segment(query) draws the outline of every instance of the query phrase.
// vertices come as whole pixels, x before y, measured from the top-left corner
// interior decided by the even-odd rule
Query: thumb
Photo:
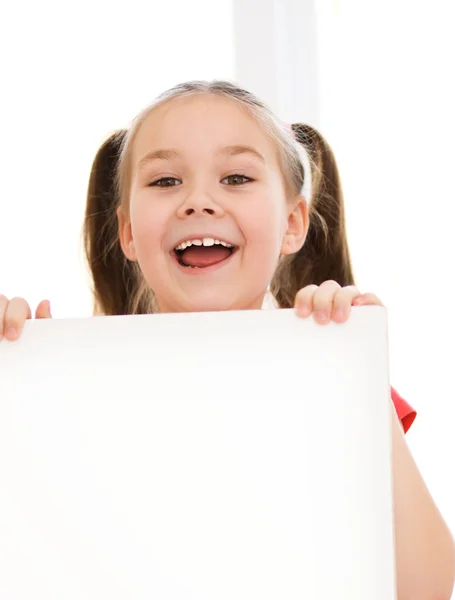
[[[37,307],[35,314],[36,319],[39,319],[52,318],[52,316],[50,310],[50,302],[47,300],[42,300]]]

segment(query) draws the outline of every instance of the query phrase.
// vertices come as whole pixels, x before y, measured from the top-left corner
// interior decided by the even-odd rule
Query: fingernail
[[[299,304],[297,308],[298,314],[303,317],[305,317],[309,315],[310,314],[310,310],[308,305],[306,304]]]
[[[316,313],[315,311],[315,316],[316,320],[323,321],[324,321],[328,320],[328,316],[326,312],[324,311],[317,311]]]
[[[334,313],[334,317],[337,319],[343,319],[345,316],[345,311],[341,308],[337,308]]]
[[[8,328],[5,332],[5,337],[9,339],[10,340],[16,339],[17,335],[17,330],[14,328]]]
[[[49,299],[47,302],[47,309],[49,313],[50,315],[51,313],[51,305]]]

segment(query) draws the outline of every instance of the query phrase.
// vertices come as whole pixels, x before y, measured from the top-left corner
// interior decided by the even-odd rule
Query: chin
[[[245,310],[260,310],[263,305],[263,294],[256,298],[241,298],[224,295],[200,297],[196,299],[192,299],[188,298],[188,308],[181,312],[217,312],[234,310],[238,311]]]
[[[235,303],[225,298],[204,298],[206,299],[189,300],[187,309],[182,312],[216,312],[232,310],[236,309]]]
[[[235,311],[261,309],[263,304],[264,293],[258,294],[245,294],[239,295],[235,293],[235,290],[229,289],[230,286],[219,286],[217,290],[208,286],[204,288],[202,286],[197,289],[185,289],[175,290],[176,293],[170,296],[159,298],[159,293],[157,298],[160,308],[160,312],[176,312],[180,313],[191,312],[218,312],[236,310]]]
[[[261,308],[261,303],[256,307],[257,303],[247,298],[241,298],[227,294],[219,293],[211,293],[207,288],[205,292],[193,294],[185,294],[184,298],[179,299],[178,306],[173,306],[173,311],[178,312],[217,312],[235,310],[245,310],[253,308]]]

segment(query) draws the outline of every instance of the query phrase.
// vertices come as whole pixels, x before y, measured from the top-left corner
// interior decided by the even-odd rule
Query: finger
[[[356,298],[353,302],[353,306],[359,306],[374,305],[383,306],[383,302],[374,294],[370,293],[365,293]]]
[[[329,280],[321,284],[313,297],[313,314],[315,321],[321,324],[325,324],[329,322],[331,318],[334,296],[342,287],[335,281]]]
[[[31,314],[30,307],[24,299],[20,298],[13,298],[8,303],[5,315],[4,324],[4,334],[7,339],[11,341],[15,340],[20,336],[26,319],[31,318]]]
[[[340,323],[344,322],[349,318],[353,301],[362,295],[356,286],[352,285],[350,286],[346,286],[340,289],[335,295],[333,300],[332,319],[336,322]]]
[[[295,309],[298,316],[303,318],[307,317],[311,314],[312,310],[312,299],[314,294],[319,287],[316,285],[309,285],[301,289],[300,289],[296,295],[295,302]]]
[[[41,319],[52,318],[51,312],[50,309],[50,303],[48,300],[44,300],[39,303],[39,304],[36,309],[35,314],[35,318],[37,319]]]
[[[3,295],[0,295],[0,341],[3,337],[4,333],[4,318],[5,316],[8,303],[9,302],[7,297]]]

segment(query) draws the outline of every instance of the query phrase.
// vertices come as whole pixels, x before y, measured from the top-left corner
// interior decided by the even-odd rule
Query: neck
[[[245,310],[260,310],[263,308],[268,308],[268,309],[276,307],[276,301],[270,293],[262,292],[261,294],[250,302],[242,303],[233,302],[232,305],[225,305],[221,309],[218,304],[201,306],[196,306],[190,303],[187,303],[180,305],[164,301],[160,302],[157,299],[158,308],[157,313],[174,313],[197,312],[216,312],[230,310],[244,311]]]

